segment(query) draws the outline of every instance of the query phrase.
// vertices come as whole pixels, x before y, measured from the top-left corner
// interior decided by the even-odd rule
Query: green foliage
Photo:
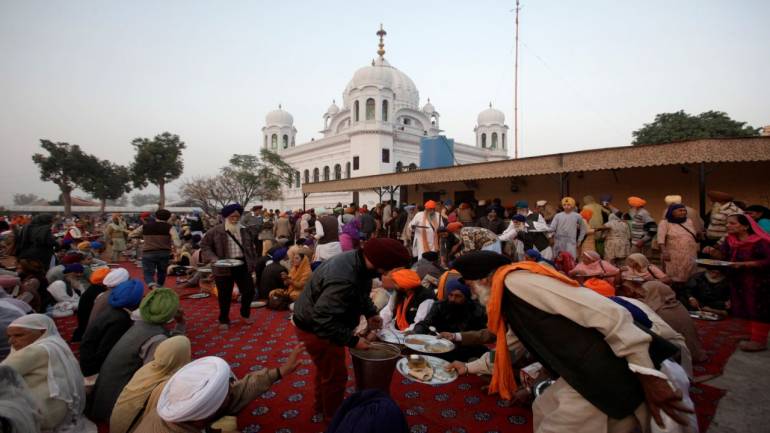
[[[48,152],[48,156],[38,153],[32,155],[33,162],[38,165],[41,175],[41,180],[55,183],[61,190],[66,215],[71,214],[71,193],[74,188],[88,181],[88,171],[91,166],[93,157],[83,152],[78,145],[72,145],[63,142],[55,143],[48,140],[40,139],[41,147]]]
[[[696,116],[690,115],[681,110],[673,113],[661,113],[656,116],[654,121],[633,132],[633,145],[658,144],[689,140],[712,138],[735,138],[755,136],[759,135],[759,129],[751,127],[744,122],[739,122],[731,119],[725,112],[713,111],[704,112]]]
[[[147,205],[158,205],[160,198],[160,196],[156,194],[137,194],[132,195],[131,200],[132,205],[139,207]]]
[[[95,157],[91,157],[90,164],[90,168],[86,180],[82,183],[81,188],[90,194],[101,202],[103,207],[108,200],[117,200],[125,194],[131,191],[131,174],[128,168],[111,162],[106,160],[99,160]]]
[[[165,184],[179,177],[183,171],[182,151],[186,148],[185,143],[180,140],[179,136],[165,131],[151,140],[147,138],[135,138],[132,143],[136,150],[135,160],[131,165],[131,170],[134,187],[139,188],[145,188],[150,183],[158,186],[160,191],[160,198],[159,202],[161,207],[165,205]]]
[[[28,205],[37,201],[41,199],[36,194],[28,193],[30,194],[20,193],[18,194],[14,194],[13,199],[13,204],[19,206]]]

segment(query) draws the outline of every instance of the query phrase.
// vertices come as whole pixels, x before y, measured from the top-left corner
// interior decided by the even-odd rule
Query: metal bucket
[[[356,391],[367,389],[377,389],[381,390],[389,395],[392,376],[395,370],[396,364],[401,357],[401,349],[397,346],[389,343],[373,342],[368,350],[350,349],[356,382]]]

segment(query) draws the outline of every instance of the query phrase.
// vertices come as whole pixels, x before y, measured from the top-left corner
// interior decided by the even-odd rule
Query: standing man
[[[361,315],[365,316],[368,322],[368,330],[376,330],[382,326],[382,320],[371,300],[372,278],[389,273],[392,269],[408,266],[411,259],[410,253],[399,241],[387,238],[374,238],[366,243],[362,249],[345,252],[326,261],[314,271],[310,280],[294,305],[293,319],[299,340],[303,342],[317,370],[314,382],[314,410],[330,420],[343,400],[347,376],[345,347],[361,349],[368,349],[368,340],[352,334],[358,325]]]
[[[182,243],[175,228],[167,222],[171,218],[171,213],[165,209],[159,209],[155,214],[155,220],[144,223],[130,234],[130,237],[143,237],[144,241],[142,248],[142,265],[145,284],[149,287],[161,287],[164,285],[168,266],[171,256],[172,246],[180,248]],[[157,279],[154,277],[157,272]]]
[[[653,237],[650,233],[650,224],[655,222],[649,213],[644,207],[646,204],[646,200],[633,196],[627,199],[630,208],[628,214],[631,218],[631,243],[632,241],[631,253],[641,253],[648,257],[650,256],[651,243]]]
[[[251,274],[255,270],[257,258],[256,251],[254,247],[253,233],[239,223],[243,209],[240,204],[236,203],[225,206],[220,213],[224,219],[223,223],[216,225],[207,232],[201,243],[201,249],[204,262],[215,262],[221,259],[236,259],[242,261],[241,265],[228,268],[213,266],[213,273],[218,293],[218,300],[220,312],[219,319],[220,329],[228,330],[230,322],[229,315],[232,298],[233,285],[237,283],[241,296],[241,303],[240,312],[247,324],[251,323],[249,319],[252,301],[254,297],[254,286]]]
[[[494,208],[490,208],[489,212],[488,212],[486,217],[480,218],[478,222],[478,227],[484,228],[492,232],[497,235],[501,235],[506,228],[506,225],[497,212]]]
[[[262,228],[263,222],[263,218],[261,213],[262,207],[261,205],[256,205],[252,207],[250,212],[244,214],[241,220],[241,224],[247,228],[251,232],[254,242],[255,249],[258,257],[263,255],[262,242],[257,238]]]
[[[325,208],[318,208],[317,213],[318,217],[315,222],[315,237],[317,244],[315,251],[314,261],[325,261],[343,252],[339,240],[339,231],[340,229],[338,220]]]
[[[127,250],[126,239],[126,235],[129,233],[126,222],[123,220],[122,215],[118,213],[114,213],[110,222],[107,226],[105,232],[105,240],[110,245],[111,253],[111,262],[116,263],[118,262],[123,251]]]
[[[424,206],[424,211],[418,212],[410,222],[411,237],[413,240],[412,257],[421,257],[423,253],[431,251],[439,252],[439,228],[444,227],[444,224],[440,214],[436,210],[436,203],[432,200],[428,200]]]
[[[558,213],[553,219],[550,224],[550,229],[554,234],[555,240],[553,250],[554,257],[558,257],[561,252],[567,252],[572,256],[573,260],[577,260],[577,245],[581,243],[586,235],[582,218],[578,213],[574,212],[576,204],[572,197],[564,197],[561,202],[563,211]]]

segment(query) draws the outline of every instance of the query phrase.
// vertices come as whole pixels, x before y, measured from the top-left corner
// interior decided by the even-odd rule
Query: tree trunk
[[[67,217],[71,216],[71,208],[72,204],[71,195],[71,190],[67,188],[62,188],[62,202],[64,206],[64,216]]]
[[[105,213],[106,203],[107,200],[105,199],[101,199],[100,202],[100,210],[101,214],[103,214]]]
[[[159,204],[158,202],[159,209],[165,207],[165,184],[162,180],[158,182],[159,194]]]

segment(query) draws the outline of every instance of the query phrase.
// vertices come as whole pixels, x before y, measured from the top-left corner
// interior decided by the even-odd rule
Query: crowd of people
[[[740,343],[742,351],[766,350],[770,319],[770,210],[760,205],[747,206],[725,192],[710,191],[712,207],[704,219],[677,196],[666,196],[664,214],[654,219],[641,197],[628,197],[621,206],[610,196],[561,199],[557,206],[540,199],[532,209],[524,199],[504,207],[500,199],[458,203],[429,200],[419,205],[386,202],[370,208],[354,204],[304,210],[268,210],[258,205],[247,211],[238,203],[225,206],[218,215],[174,215],[164,209],[134,217],[115,214],[105,218],[14,217],[0,222],[0,380],[9,391],[0,393],[0,418],[19,431],[68,432],[95,431],[95,423],[109,423],[111,432],[198,432],[221,424],[298,366],[300,353],[307,352],[315,366],[313,412],[335,432],[357,424],[346,417],[363,416],[366,404],[387,408],[390,432],[406,428],[405,420],[388,396],[364,391],[343,402],[347,379],[346,348],[366,350],[385,334],[435,334],[454,343],[454,350],[440,355],[456,373],[489,376],[489,391],[515,404],[532,405],[536,431],[646,431],[653,424],[675,431],[697,431],[688,394],[694,364],[708,361],[689,314],[702,312],[751,320],[751,339]],[[223,332],[234,326],[256,327],[253,309],[259,306],[288,311],[299,342],[284,364],[235,379],[226,361],[213,356],[193,360],[178,291],[196,286],[216,296],[219,312],[215,325]],[[71,342],[80,342],[79,357],[75,357],[52,320],[75,315],[78,323]],[[522,383],[520,370],[537,371],[535,382],[551,385],[536,398],[533,383]],[[141,266],[142,280],[130,278],[129,266]]]

